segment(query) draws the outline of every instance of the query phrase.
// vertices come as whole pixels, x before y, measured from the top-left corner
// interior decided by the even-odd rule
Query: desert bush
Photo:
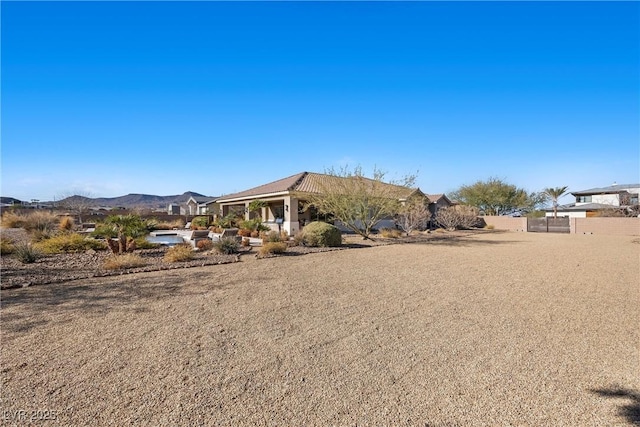
[[[244,228],[240,228],[242,229],[239,229],[237,234],[244,237],[248,237],[251,235],[252,231],[251,229]]]
[[[282,238],[281,234],[273,230],[267,232],[262,232],[260,233],[260,237],[263,241],[263,243],[268,242],[281,242]]]
[[[239,242],[233,237],[224,237],[213,243],[214,249],[218,252],[224,254],[230,254],[237,253],[239,249]]]
[[[281,254],[287,251],[287,244],[284,242],[266,242],[260,247],[259,252],[259,256],[263,256],[275,254]]]
[[[10,228],[23,228],[25,223],[25,215],[20,214],[10,211],[5,211],[2,215],[1,219],[1,223],[3,227]]]
[[[143,237],[138,237],[133,240],[135,240],[136,248],[139,249],[152,249],[159,248],[161,245],[158,243],[149,242],[146,238],[147,237],[141,236]]]
[[[342,242],[342,236],[340,230],[336,227],[330,224],[318,221],[307,224],[302,231],[302,240],[304,245],[316,247],[318,246],[327,247],[340,246]]]
[[[34,244],[37,249],[47,254],[68,253],[72,253],[83,252],[90,249],[97,250],[103,250],[107,248],[105,243],[92,238],[88,238],[76,233],[67,233],[48,238]]]
[[[164,230],[183,229],[185,225],[184,220],[180,218],[173,221],[156,221],[154,225],[150,224],[150,229],[159,230]]]
[[[249,247],[250,245],[250,239],[248,237],[244,237],[241,242],[241,245],[244,247]]]
[[[396,229],[390,228],[382,228],[379,233],[383,236],[381,237],[390,238],[399,238],[401,235],[401,231]]]
[[[206,229],[209,225],[209,217],[205,216],[196,216],[198,217],[194,217],[191,221],[191,229]]]
[[[178,244],[168,249],[164,256],[164,261],[172,263],[177,262],[188,261],[194,257],[194,252],[192,246],[189,244]]]
[[[459,228],[466,229],[474,227],[478,224],[478,211],[475,207],[464,205],[457,205],[439,209],[435,218],[438,224],[450,231],[452,231]]]
[[[41,255],[40,251],[36,248],[29,244],[17,244],[14,249],[14,256],[21,262],[25,264],[30,263],[34,263]]]
[[[129,253],[124,254],[120,254],[118,255],[114,254],[108,257],[104,262],[103,266],[105,269],[112,270],[131,268],[146,266],[146,262],[139,254]]]
[[[59,223],[59,219],[58,216],[48,211],[39,210],[32,213],[25,217],[23,228],[29,232],[34,232],[51,233],[56,230]]]
[[[196,246],[199,250],[204,251],[210,250],[213,249],[214,245],[213,246],[213,241],[209,239],[202,239],[197,241]]]
[[[73,230],[75,224],[73,218],[69,216],[64,216],[59,219],[58,228],[61,231],[69,231]]]
[[[256,230],[255,230],[251,232],[250,237],[254,238],[258,238],[260,235],[260,231]]]
[[[1,239],[0,240],[0,255],[6,255],[11,254],[15,250],[15,246],[13,241],[11,239],[3,238]]]

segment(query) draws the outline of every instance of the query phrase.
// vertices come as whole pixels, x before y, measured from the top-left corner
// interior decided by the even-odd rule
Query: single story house
[[[339,181],[347,178],[311,172],[302,172],[297,174],[233,194],[223,196],[215,200],[219,210],[219,215],[224,216],[234,213],[248,220],[260,216],[264,224],[275,230],[284,230],[290,235],[295,235],[306,223],[323,218],[312,206],[305,210],[305,204],[311,194],[320,194],[322,188],[326,188],[334,183],[339,186]],[[418,189],[389,184],[384,184],[392,187],[399,200],[403,201],[414,195],[426,196]],[[251,202],[257,200],[264,201],[264,206],[258,211],[250,212],[249,207]]]
[[[601,187],[578,191],[569,193],[575,197],[575,203],[558,206],[557,212],[558,216],[566,217],[581,218],[597,216],[602,215],[603,211],[614,209],[622,209],[637,206],[639,202],[640,184],[614,184],[607,187]],[[545,209],[545,214],[548,218],[554,216],[553,208]]]

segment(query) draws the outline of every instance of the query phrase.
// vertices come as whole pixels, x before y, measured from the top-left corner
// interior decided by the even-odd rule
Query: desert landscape
[[[235,263],[106,277],[96,277],[2,291],[2,414],[6,425],[21,425],[30,420],[47,425],[249,425],[596,426],[627,426],[640,424],[640,267],[640,241],[637,237],[501,232],[480,232],[418,242],[260,259],[245,255]]]

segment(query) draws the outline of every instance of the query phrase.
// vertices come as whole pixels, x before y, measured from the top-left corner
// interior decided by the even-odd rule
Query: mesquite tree
[[[415,181],[415,176],[408,176],[400,181],[384,181],[385,173],[376,168],[373,172],[372,178],[365,177],[361,167],[357,167],[352,171],[345,167],[338,171],[331,169],[324,175],[318,177],[316,184],[318,192],[308,196],[307,206],[314,206],[320,214],[332,215],[350,230],[360,235],[365,239],[369,239],[373,229],[382,220],[396,215],[399,211],[402,199],[407,199],[415,190],[410,188]]]

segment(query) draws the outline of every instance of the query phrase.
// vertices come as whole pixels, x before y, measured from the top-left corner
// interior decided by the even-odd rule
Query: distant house
[[[330,185],[332,180],[349,179],[330,175],[308,172],[303,172],[240,192],[220,197],[214,201],[220,208],[219,214],[223,216],[234,213],[247,219],[251,219],[260,216],[264,224],[277,231],[279,227],[290,235],[297,233],[306,223],[320,218],[318,212],[312,207],[304,210],[304,205],[310,194],[319,194],[323,186]],[[415,194],[425,195],[418,189],[398,186],[393,186],[397,191],[399,200],[404,200]],[[249,212],[249,204],[256,199],[265,202],[265,206],[256,212]]]
[[[597,216],[601,215],[603,211],[614,209],[623,209],[638,205],[639,201],[638,197],[640,192],[640,184],[616,184],[606,187],[601,187],[578,191],[570,193],[575,197],[575,203],[559,206],[557,212],[559,216],[581,218]],[[553,209],[546,209],[546,216],[554,216]]]
[[[428,194],[427,196],[429,200],[429,210],[433,218],[437,214],[438,210],[444,208],[452,206],[454,203],[444,194]]]
[[[196,196],[190,196],[186,203],[186,210],[185,214],[190,216],[199,215],[211,215],[214,213],[211,209],[211,204],[216,202],[216,197]]]

